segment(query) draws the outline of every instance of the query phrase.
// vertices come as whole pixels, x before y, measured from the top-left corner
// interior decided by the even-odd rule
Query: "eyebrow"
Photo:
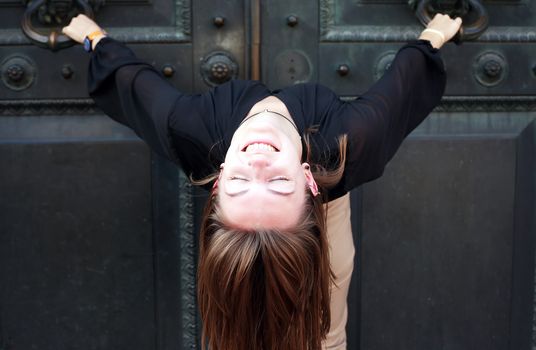
[[[249,188],[232,194],[230,194],[224,191],[225,194],[231,197],[237,197],[242,195],[248,192],[249,190]],[[268,191],[275,194],[283,196],[288,196],[292,195],[295,191],[294,190],[288,193],[279,192],[268,188]]]

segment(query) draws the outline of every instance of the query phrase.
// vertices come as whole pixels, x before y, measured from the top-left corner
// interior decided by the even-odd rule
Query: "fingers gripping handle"
[[[459,44],[464,41],[477,39],[488,27],[489,23],[489,15],[481,0],[468,0],[464,1],[456,1],[457,6],[465,5],[468,11],[464,11],[460,9],[452,9],[457,13],[462,13],[463,24],[458,32],[451,40],[456,43]],[[433,11],[432,0],[422,0],[417,2],[415,9],[415,14],[419,21],[425,26],[431,21],[434,15]]]

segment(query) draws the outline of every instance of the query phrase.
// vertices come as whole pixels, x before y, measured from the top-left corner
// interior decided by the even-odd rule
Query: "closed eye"
[[[225,192],[229,195],[237,195],[241,193],[244,193],[248,191],[251,184],[250,180],[248,178],[241,175],[233,175],[226,178],[225,187]]]
[[[225,193],[230,196],[236,196],[244,194],[248,192],[253,183],[250,178],[242,175],[232,175],[226,178]],[[288,196],[295,192],[295,181],[287,177],[283,176],[277,176],[266,180],[268,191],[278,195]]]
[[[240,176],[231,176],[227,179],[229,180],[242,181],[249,181],[248,179]]]
[[[290,181],[290,179],[286,177],[282,176],[278,177],[268,180],[271,182],[280,181]]]
[[[279,194],[283,194],[287,195],[293,193],[295,188],[295,182],[288,178],[284,176],[279,176],[269,180],[268,188],[272,191],[276,192]]]

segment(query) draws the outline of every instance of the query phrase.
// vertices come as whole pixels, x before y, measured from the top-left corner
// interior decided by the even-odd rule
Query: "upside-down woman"
[[[212,350],[299,349],[345,349],[346,298],[352,270],[354,249],[349,221],[348,192],[359,185],[379,177],[405,137],[439,104],[447,80],[438,49],[454,36],[461,24],[461,20],[437,14],[417,40],[404,45],[383,77],[355,101],[341,101],[329,88],[316,84],[299,84],[272,92],[259,81],[231,81],[202,94],[185,94],[176,90],[150,65],[137,58],[129,49],[111,38],[94,22],[79,14],[63,32],[92,51],[89,72],[89,93],[108,116],[132,129],[156,152],[176,163],[197,184],[204,186],[210,193],[202,221],[198,273],[198,300],[202,318],[204,339]]]

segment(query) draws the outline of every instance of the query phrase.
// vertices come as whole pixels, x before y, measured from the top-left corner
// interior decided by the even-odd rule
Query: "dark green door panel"
[[[195,302],[195,274],[199,220],[205,194],[189,185],[186,177],[173,164],[155,155],[131,132],[101,114],[88,97],[85,85],[88,56],[78,45],[54,52],[34,45],[22,34],[19,23],[26,7],[19,1],[6,0],[0,3],[0,283],[0,349],[200,349],[200,323]],[[490,28],[476,41],[443,49],[449,79],[444,100],[429,119],[409,137],[380,179],[352,192],[352,222],[357,255],[349,300],[348,349],[457,349],[527,350],[532,348],[534,292],[534,234],[536,230],[536,74],[535,35],[536,2],[526,0],[482,1],[490,16]],[[200,92],[225,79],[253,77],[259,65],[261,79],[272,89],[302,82],[320,82],[350,100],[366,90],[385,70],[397,49],[408,40],[415,39],[422,28],[406,0],[333,0],[305,1],[111,0],[96,10],[96,18],[115,37],[125,42],[183,91]],[[260,44],[260,61],[255,62],[255,45]],[[260,28],[260,43],[256,43],[256,28]],[[44,27],[35,16],[35,26]]]
[[[534,176],[536,168],[535,138],[536,120],[533,113],[501,113],[453,115],[438,112],[412,134],[390,165],[381,179],[364,187],[360,244],[361,349],[382,349],[392,347],[408,349],[530,349],[534,276],[535,191]]]

